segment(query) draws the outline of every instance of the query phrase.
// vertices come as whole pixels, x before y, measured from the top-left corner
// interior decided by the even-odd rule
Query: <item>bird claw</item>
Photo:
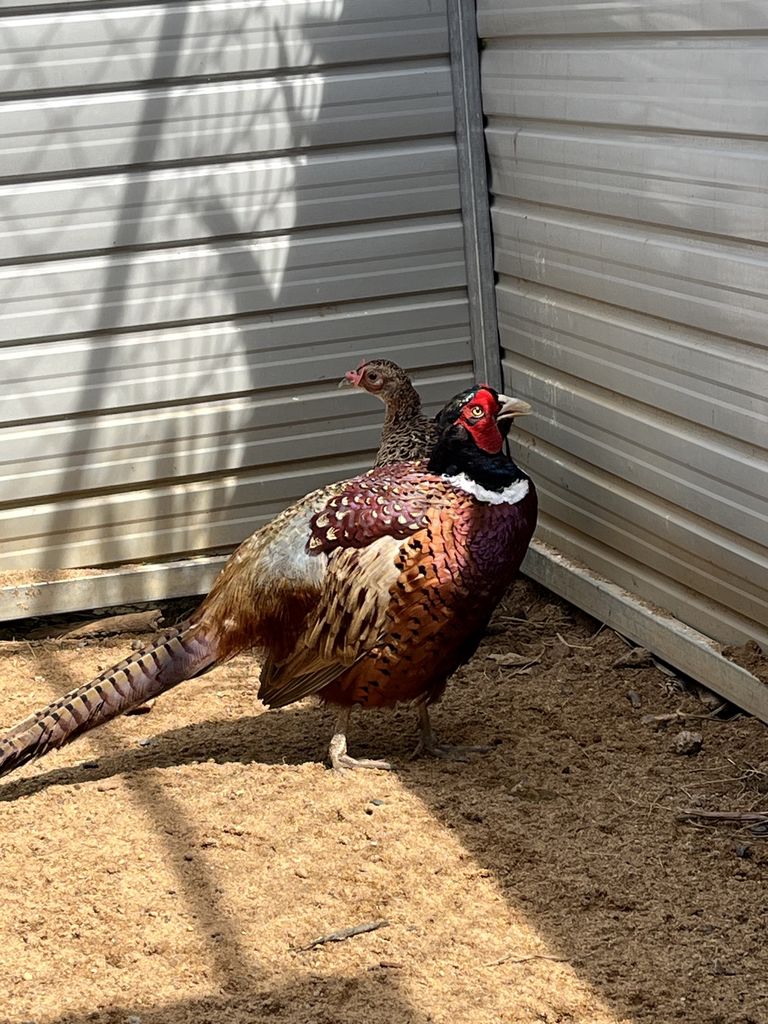
[[[357,759],[345,753],[337,756],[331,755],[332,769],[342,774],[350,770],[363,769],[376,769],[385,771],[389,771],[393,770],[393,766],[388,762],[384,760],[370,759],[365,758]]]
[[[340,710],[335,731],[328,748],[328,754],[333,770],[342,774],[348,771],[359,769],[375,769],[387,771],[392,770],[392,766],[388,761],[362,758],[357,759],[350,756],[347,752],[347,745],[346,734],[349,722],[350,708]]]

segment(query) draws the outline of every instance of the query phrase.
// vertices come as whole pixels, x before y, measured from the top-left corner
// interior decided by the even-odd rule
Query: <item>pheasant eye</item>
[[[485,415],[485,411],[483,407],[476,404],[470,408],[470,413],[473,418],[479,418]]]

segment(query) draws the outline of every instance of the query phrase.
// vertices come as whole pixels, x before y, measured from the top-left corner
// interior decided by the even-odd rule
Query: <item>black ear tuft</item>
[[[463,407],[473,397],[477,390],[475,385],[456,395],[436,416],[435,420],[440,431],[455,423],[458,418]]]

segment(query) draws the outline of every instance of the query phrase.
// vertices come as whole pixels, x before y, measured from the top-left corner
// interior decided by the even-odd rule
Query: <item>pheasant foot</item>
[[[329,759],[334,770],[341,773],[361,768],[391,771],[393,766],[385,760],[369,759],[364,758],[358,759],[351,757],[347,752],[347,746],[346,733],[349,725],[350,709],[345,709],[339,713],[333,735],[329,745]]]
[[[420,737],[416,747],[411,756],[411,761],[421,756],[427,756],[463,762],[467,762],[471,760],[468,755],[472,753],[485,753],[491,750],[491,746],[479,745],[450,745],[437,742],[432,727],[427,706],[422,704],[418,709],[419,717]]]

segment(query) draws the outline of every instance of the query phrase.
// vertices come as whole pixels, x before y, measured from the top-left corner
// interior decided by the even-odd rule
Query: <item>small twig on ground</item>
[[[678,820],[685,820],[691,818],[703,818],[703,819],[738,822],[758,822],[756,823],[768,822],[768,812],[711,811],[688,808],[679,810],[677,817]]]
[[[707,779],[699,780],[697,784],[700,786],[705,786],[720,785],[736,783],[743,783],[748,773],[742,775],[737,777],[728,777],[716,779]]]
[[[506,963],[517,964],[523,963],[539,959],[552,961],[570,963],[570,959],[566,957],[560,957],[544,954],[532,954],[520,957],[515,956],[515,954],[510,954],[494,961],[484,964],[485,967],[491,967],[501,965]]]
[[[568,648],[573,649],[591,649],[591,645],[583,644],[576,644],[572,643],[565,639],[561,633],[557,632],[556,633],[557,638]]]
[[[510,616],[500,616],[498,621],[505,624],[516,623],[522,624],[528,629],[536,631],[548,631],[551,627],[550,623],[520,617]]]
[[[589,952],[578,957],[564,957],[547,954],[536,953],[527,955],[520,956],[515,953],[511,953],[494,961],[484,964],[485,967],[492,967],[501,965],[506,963],[519,964],[536,960],[545,960],[560,963],[577,963],[582,961],[593,954],[595,950]]]
[[[309,951],[323,944],[343,941],[361,934],[371,932],[389,925],[388,920],[378,920],[352,926],[318,937],[305,946],[296,948],[295,953]]]

